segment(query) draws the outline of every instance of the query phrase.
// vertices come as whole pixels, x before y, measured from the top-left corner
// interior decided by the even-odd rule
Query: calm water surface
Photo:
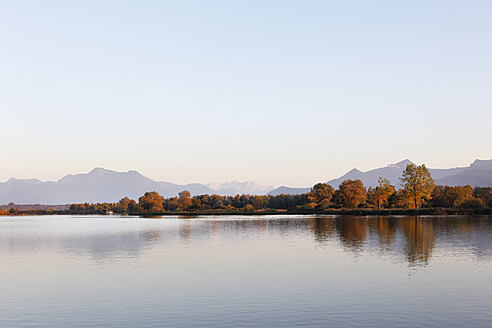
[[[0,327],[11,327],[244,327],[492,327],[492,217],[383,217],[287,216],[208,217],[190,218],[170,217],[151,219],[112,216],[33,216],[29,217],[0,217]]]

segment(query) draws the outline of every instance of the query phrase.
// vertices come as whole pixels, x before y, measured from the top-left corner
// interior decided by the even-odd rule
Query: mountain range
[[[188,190],[192,195],[211,194],[227,195],[246,194],[264,194],[273,188],[273,186],[265,186],[252,182],[241,182],[235,181],[223,183],[211,183],[207,185],[195,183],[181,185],[168,182],[155,181],[142,175],[136,171],[118,172],[100,168],[96,168],[85,174],[68,175],[55,182],[51,181],[45,182],[35,179],[18,179],[12,178],[5,182],[0,184],[0,205],[12,202],[20,204],[55,204],[107,202],[115,202],[126,196],[136,200],[147,191],[156,191],[164,197],[173,197],[183,190]]]
[[[492,160],[480,160],[476,159],[470,166],[445,169],[434,169],[428,168],[437,185],[459,186],[468,185],[474,187],[478,186],[483,187],[487,187],[492,186]],[[378,178],[381,177],[389,179],[391,184],[399,188],[401,187],[400,177],[408,164],[413,163],[407,159],[394,164],[391,164],[385,167],[371,170],[366,172],[362,172],[355,168],[342,176],[336,179],[331,180],[326,183],[336,188],[345,180],[350,179],[360,179],[366,187],[376,187],[378,184]]]
[[[261,185],[255,182],[243,182],[235,181],[223,183],[214,183],[204,184],[194,183],[183,185],[166,182],[155,181],[142,175],[136,171],[118,172],[100,168],[96,168],[88,173],[82,174],[68,175],[55,182],[51,181],[43,182],[36,179],[18,179],[12,178],[0,184],[0,204],[6,204],[12,202],[19,204],[56,204],[108,202],[115,202],[124,197],[128,197],[136,200],[147,191],[156,191],[164,197],[173,197],[183,190],[188,190],[193,195],[209,194],[230,195],[242,194],[261,195],[298,194],[309,192],[311,188],[292,188],[284,186],[274,189],[274,187]],[[492,187],[492,160],[475,160],[470,166],[445,169],[428,169],[438,185],[447,185],[451,186],[464,185]],[[341,177],[325,182],[336,189],[342,181],[349,179],[360,179],[366,187],[375,187],[379,177],[388,178],[397,188],[401,187],[399,179],[407,164],[412,163],[409,159],[383,167],[364,172],[354,168]]]
[[[476,159],[470,166],[445,169],[429,169],[430,172],[437,185],[459,186],[468,185],[474,187],[478,186],[483,187],[492,187],[492,160],[480,160]],[[338,178],[327,181],[326,183],[337,189],[344,180],[350,179],[353,180],[360,179],[366,187],[377,187],[379,177],[387,178],[397,188],[401,187],[400,177],[408,164],[412,163],[410,160],[406,159],[395,164],[389,164],[388,166],[363,172],[355,168]],[[269,192],[270,195],[289,194],[299,194],[309,192],[311,188],[293,188],[282,186]]]

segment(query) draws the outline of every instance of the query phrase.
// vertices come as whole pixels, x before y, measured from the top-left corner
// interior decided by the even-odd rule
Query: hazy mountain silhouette
[[[492,160],[480,160],[476,159],[469,167],[451,169],[453,174],[445,176],[436,177],[443,172],[435,173],[436,170],[431,170],[431,174],[436,176],[434,179],[436,180],[436,184],[441,185],[457,186],[468,185],[474,187],[478,186],[483,187],[492,187]]]
[[[363,172],[355,168],[338,178],[329,181],[326,183],[330,185],[336,189],[344,180],[351,179],[351,180],[360,179],[364,184],[367,187],[371,186],[374,187],[378,185],[378,178],[381,177],[389,179],[392,185],[399,186],[401,181],[399,179],[402,175],[403,170],[406,168],[407,164],[412,163],[410,160],[406,159],[395,164],[391,164],[385,167],[381,168],[374,169],[366,172]]]
[[[93,202],[115,202],[124,197],[129,197],[136,200],[147,191],[155,191],[166,197],[176,196],[180,191],[187,190],[194,195],[214,193],[211,189],[201,184],[194,184],[180,185],[167,182],[158,182],[146,177],[135,171],[119,172],[99,168],[95,169],[86,174],[67,175],[56,182],[43,182],[33,179],[27,180],[11,179],[4,183],[0,183],[0,203],[6,203],[11,202],[23,204],[31,203],[59,204]]]
[[[51,181],[43,182],[36,179],[21,180],[12,178],[6,182],[0,184],[0,204],[6,204],[10,202],[21,204],[56,204],[106,202],[115,202],[126,196],[136,200],[147,191],[156,191],[164,197],[173,197],[183,190],[188,190],[192,195],[213,194],[227,195],[246,194],[265,194],[274,187],[270,186],[263,186],[253,182],[241,182],[235,181],[224,183],[213,183],[206,185],[195,183],[182,185],[166,182],[158,182],[144,176],[136,171],[118,172],[100,168],[96,168],[88,173],[82,174],[68,175],[55,182]]]
[[[429,169],[430,172],[437,185],[461,186],[465,185],[485,187],[492,187],[492,160],[480,160],[476,159],[469,167],[461,167],[445,169]],[[325,182],[335,188],[338,188],[343,181],[349,179],[353,180],[360,179],[366,187],[377,187],[379,176],[390,180],[391,184],[400,189],[401,183],[400,178],[407,165],[413,161],[406,159],[395,164],[390,164],[386,167],[378,168],[365,172],[363,172],[355,168],[338,178]],[[311,188],[292,188],[283,186],[268,192],[272,195],[289,194],[294,195],[309,192]]]
[[[302,194],[305,193],[310,192],[311,188],[294,188],[283,186],[280,187],[275,189],[267,193],[270,195],[275,196],[283,194],[290,195]]]
[[[310,191],[311,187],[303,188],[292,188],[284,186],[271,190],[272,186],[263,186],[253,182],[241,182],[235,181],[223,183],[211,183],[207,185],[195,183],[183,185],[155,181],[142,175],[136,171],[118,172],[100,168],[96,168],[85,174],[68,175],[55,182],[51,181],[43,182],[36,179],[18,179],[12,178],[0,184],[0,204],[6,204],[10,202],[21,204],[62,204],[92,202],[115,202],[124,197],[129,197],[136,200],[147,191],[156,191],[164,197],[175,197],[180,191],[187,190],[193,195],[210,194],[230,195],[243,194],[268,194],[272,195],[287,194],[302,194]],[[451,186],[466,185],[488,187],[492,187],[492,160],[475,160],[470,166],[445,169],[429,169],[437,185],[447,185]],[[336,189],[340,183],[348,179],[360,179],[366,187],[375,187],[379,177],[388,178],[398,189],[400,185],[400,178],[407,164],[412,162],[409,160],[404,160],[395,164],[391,164],[385,167],[363,172],[355,168],[338,178],[326,182]]]
[[[259,195],[263,195],[274,188],[273,186],[269,186],[261,185],[253,181],[242,182],[236,181],[232,181],[230,182],[221,183],[213,182],[208,184],[207,187],[213,190],[214,193],[220,195],[233,195],[240,194]]]
[[[445,169],[429,169],[432,177],[438,185],[460,186],[464,185],[488,187],[486,186],[492,186],[492,160],[476,160],[468,167],[461,167]],[[413,163],[407,159],[394,164],[391,164],[386,167],[374,169],[366,172],[362,172],[355,168],[338,178],[329,181],[326,183],[337,189],[343,181],[349,179],[360,179],[366,187],[374,187],[378,185],[378,177],[388,178],[393,185],[400,189],[401,185],[400,178],[408,163]]]

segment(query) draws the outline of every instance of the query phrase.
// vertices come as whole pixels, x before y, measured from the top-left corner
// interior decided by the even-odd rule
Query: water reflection
[[[396,251],[404,255],[410,265],[427,265],[431,259],[433,250],[437,244],[448,249],[453,247],[464,247],[470,249],[478,256],[492,258],[492,217],[423,217],[409,216],[405,217],[316,217],[310,218],[310,227],[316,241],[322,243],[337,238],[348,252],[359,253],[367,248],[368,244],[373,244],[375,240],[379,245],[380,252],[391,251]]]
[[[328,240],[334,237],[336,232],[335,221],[333,218],[323,217],[319,217],[317,218],[312,218],[310,221],[310,228],[313,233],[316,241],[321,242]]]
[[[352,218],[340,219],[336,220],[335,226],[336,226],[340,239],[340,240],[344,246],[352,249],[352,251],[358,251],[362,250],[367,234],[367,223],[364,218],[356,217],[350,217]]]
[[[280,216],[217,216],[186,218],[168,216],[157,219],[112,216],[60,217],[55,216],[0,218],[0,260],[2,272],[0,304],[0,327],[162,327],[233,327],[238,326],[259,327],[490,327],[492,301],[492,217],[353,217],[284,215]]]
[[[155,229],[148,229],[140,232],[140,237],[147,242],[160,239],[162,235],[162,231],[159,229]]]
[[[432,224],[417,217],[403,218],[401,221],[402,228],[404,232],[406,243],[407,258],[410,264],[428,264],[434,243],[434,236]]]
[[[186,240],[190,239],[192,228],[191,224],[190,223],[186,223],[188,224],[182,225],[179,229],[179,235],[182,240]]]
[[[393,219],[389,219],[386,217],[378,217],[368,221],[368,227],[371,232],[376,234],[379,238],[380,246],[382,249],[386,249],[390,247],[393,242],[394,242],[397,229],[397,224],[398,220]]]
[[[61,252],[91,257],[100,260],[116,257],[138,258],[145,250],[157,247],[180,247],[180,243],[197,246],[212,242],[245,243],[261,240],[313,242],[318,245],[339,246],[344,252],[357,255],[397,256],[411,266],[427,266],[431,261],[436,248],[446,251],[466,251],[474,255],[479,259],[492,259],[492,217],[441,217],[437,216],[421,217],[410,216],[406,217],[269,216],[223,217],[189,217],[153,219],[93,217],[89,219],[69,218],[21,218],[14,220],[0,220],[0,253],[31,252],[46,249],[57,249]]]

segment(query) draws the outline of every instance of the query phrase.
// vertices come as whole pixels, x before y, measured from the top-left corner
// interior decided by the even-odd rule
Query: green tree
[[[412,163],[408,163],[404,172],[400,179],[403,184],[403,190],[405,195],[408,199],[412,201],[414,208],[419,208],[422,203],[426,200],[431,199],[431,193],[435,186],[434,180],[432,178],[430,173],[424,164],[419,166]]]
[[[340,194],[339,194],[341,202],[344,207],[353,208],[358,206],[362,202],[366,200],[366,190],[361,180],[360,179],[352,180],[349,179],[344,181],[340,184],[339,189]]]

